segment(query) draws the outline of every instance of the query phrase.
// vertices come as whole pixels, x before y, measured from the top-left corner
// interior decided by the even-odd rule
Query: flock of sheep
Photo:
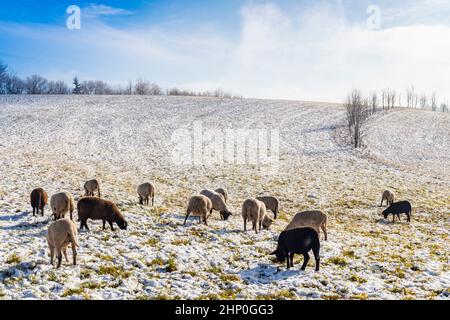
[[[328,238],[327,229],[327,215],[320,211],[305,211],[297,214],[279,236],[277,249],[273,253],[279,262],[287,262],[287,268],[293,267],[294,254],[300,254],[304,256],[304,262],[300,270],[305,270],[310,257],[308,252],[313,251],[316,262],[316,272],[320,267],[320,229],[324,232],[325,242]],[[76,260],[78,243],[77,228],[73,220],[74,200],[70,193],[64,192],[53,195],[50,200],[50,205],[55,221],[51,223],[48,229],[47,239],[50,252],[51,264],[53,265],[55,253],[58,260],[57,269],[61,266],[63,254],[67,262],[67,248],[70,243],[73,254],[73,264],[76,265]],[[128,224],[118,208],[113,202],[101,199],[100,186],[98,180],[91,180],[84,184],[85,196],[77,202],[78,219],[81,231],[84,227],[88,230],[87,220],[103,220],[103,230],[106,230],[106,221],[114,232],[114,222],[123,230],[127,229]],[[232,214],[227,204],[229,197],[227,189],[222,188],[214,190],[204,190],[198,195],[192,196],[188,204],[184,225],[190,216],[198,217],[200,223],[207,225],[207,221],[212,214],[214,210],[219,212],[222,220],[226,221]],[[244,231],[247,231],[247,222],[252,222],[252,229],[257,233],[262,229],[268,229],[277,218],[279,211],[279,201],[276,197],[264,196],[245,200],[242,206],[242,216],[244,223]],[[385,219],[391,214],[400,220],[400,214],[406,214],[409,223],[412,209],[410,202],[405,201],[394,203],[395,196],[392,191],[386,190],[382,196],[381,207],[386,201],[388,208],[382,212]],[[40,213],[44,216],[44,208],[48,202],[48,194],[41,188],[33,190],[31,194],[31,205],[33,209],[33,216]],[[140,205],[149,204],[151,198],[154,206],[155,188],[151,183],[144,183],[137,188]],[[273,212],[275,218],[269,217],[268,210]],[[70,219],[64,217],[69,211]],[[99,197],[94,197],[96,191]]]

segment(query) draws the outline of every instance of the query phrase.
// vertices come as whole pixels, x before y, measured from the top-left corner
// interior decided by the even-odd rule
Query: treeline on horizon
[[[66,95],[70,94],[89,95],[148,95],[159,96],[163,95],[172,96],[193,96],[204,97],[231,98],[241,99],[243,96],[235,95],[220,88],[213,91],[201,91],[183,90],[175,87],[164,90],[156,83],[151,82],[144,79],[139,79],[134,83],[130,81],[127,86],[113,86],[102,80],[89,80],[81,81],[75,76],[70,87],[66,82],[59,80],[57,81],[49,80],[42,76],[34,74],[23,79],[13,73],[8,71],[8,66],[0,60],[0,94],[8,94],[12,95],[27,94],[31,94]]]

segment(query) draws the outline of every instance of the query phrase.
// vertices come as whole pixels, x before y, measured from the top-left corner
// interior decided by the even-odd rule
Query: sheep
[[[292,220],[285,229],[286,231],[298,228],[306,227],[310,227],[316,230],[320,236],[320,229],[322,229],[324,233],[325,237],[325,241],[327,241],[327,215],[320,211],[307,211],[296,214]]]
[[[41,215],[44,216],[44,208],[48,203],[48,194],[41,188],[37,188],[32,191],[30,196],[31,204],[31,205],[33,209],[33,216],[35,216],[35,214],[39,214],[39,210],[41,210]]]
[[[62,192],[54,195],[51,197],[50,204],[54,217],[55,221],[59,219],[64,218],[66,213],[70,211],[70,219],[73,220],[73,213],[75,206],[74,200],[72,195],[70,193],[66,192]]]
[[[185,225],[189,215],[191,215],[199,217],[199,224],[203,221],[206,226],[207,224],[207,220],[211,214],[212,204],[211,200],[207,197],[203,195],[196,195],[198,196],[193,196],[190,200],[188,205],[187,212],[183,225]]]
[[[226,221],[232,214],[225,202],[224,196],[214,191],[208,190],[203,190],[199,193],[207,197],[211,200],[212,204],[212,208],[210,211],[211,215],[213,211],[214,210],[219,211],[221,216],[222,220]]]
[[[243,203],[242,210],[242,217],[244,221],[244,231],[247,231],[247,221],[252,221],[252,230],[255,230],[256,234],[258,234],[258,227],[260,231],[263,227],[267,230],[274,221],[274,220],[270,218],[267,214],[266,207],[264,203],[256,199],[248,199]]]
[[[270,196],[264,196],[260,197],[257,197],[256,199],[265,203],[267,209],[270,209],[274,214],[274,219],[277,219],[277,216],[279,212],[279,201],[277,198]]]
[[[222,188],[219,188],[215,190],[215,192],[221,194],[224,198],[226,204],[228,201],[228,191],[226,189]]]
[[[394,203],[395,196],[394,192],[390,191],[391,190],[387,190],[383,192],[380,207],[383,206],[383,202],[386,201],[388,207]]]
[[[94,196],[94,192],[97,190],[99,199],[101,196],[99,183],[96,179],[88,181],[84,184],[85,196],[93,197]]]
[[[73,256],[73,265],[76,265],[76,258],[77,254],[76,247],[79,247],[78,243],[77,234],[77,228],[75,223],[71,220],[64,218],[66,219],[61,219],[54,222],[49,226],[47,236],[47,240],[50,252],[50,264],[53,265],[54,255],[56,250],[56,256],[58,260],[57,268],[60,268],[62,260],[62,253],[63,253],[67,262],[68,262],[67,251],[67,246],[71,244]]]
[[[121,230],[126,230],[128,225],[124,217],[120,212],[117,206],[113,202],[93,197],[87,197],[80,200],[77,205],[78,215],[78,221],[80,221],[80,231],[85,227],[89,232],[89,228],[87,224],[87,219],[98,220],[103,220],[103,230],[107,229],[106,228],[106,222],[108,222],[110,226],[112,231],[114,231],[113,222],[117,224]]]
[[[155,189],[153,185],[150,183],[144,183],[139,186],[138,185],[137,192],[139,196],[139,202],[142,206],[145,202],[148,206],[150,197],[152,200],[152,206],[154,206]]]
[[[401,221],[400,216],[403,213],[407,215],[407,221],[409,222],[411,221],[412,209],[411,203],[407,201],[403,201],[401,202],[393,203],[386,209],[382,213],[385,219],[387,219],[389,214],[393,214],[393,222],[395,222],[395,216],[397,216],[399,221]]]
[[[295,254],[303,254],[304,260],[301,270],[305,270],[310,258],[309,253],[312,249],[315,259],[315,267],[316,272],[320,270],[320,244],[319,235],[314,228],[304,227],[306,228],[300,228],[284,231],[279,235],[277,249],[270,254],[275,256],[279,262],[283,262],[287,259],[287,270],[294,266],[293,262]]]

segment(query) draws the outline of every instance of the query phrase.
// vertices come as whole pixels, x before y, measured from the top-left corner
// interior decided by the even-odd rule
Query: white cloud
[[[342,101],[348,91],[354,87],[358,87],[364,90],[380,90],[386,87],[391,87],[403,92],[409,84],[430,93],[435,91],[442,96],[448,96],[450,85],[450,29],[446,26],[414,26],[391,28],[378,31],[372,31],[365,28],[363,23],[357,25],[348,23],[339,7],[327,6],[318,6],[302,12],[282,12],[275,4],[248,6],[242,11],[242,34],[228,74],[224,81],[224,87],[241,91],[244,95],[259,97],[338,101]]]
[[[117,8],[102,4],[90,4],[90,5],[82,9],[82,13],[83,17],[88,17],[92,18],[102,16],[112,16],[129,15],[134,13],[132,12],[121,8]]]

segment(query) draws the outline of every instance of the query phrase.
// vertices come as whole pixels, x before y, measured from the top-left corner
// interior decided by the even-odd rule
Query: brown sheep
[[[139,196],[139,202],[142,206],[144,203],[148,205],[149,203],[149,198],[153,199],[152,200],[152,206],[154,206],[155,189],[153,185],[150,183],[145,183],[138,186],[137,191],[137,192]]]
[[[267,209],[270,209],[274,214],[274,219],[277,219],[277,216],[279,212],[279,201],[277,198],[270,196],[265,196],[261,197],[257,197],[256,199],[265,203]]]
[[[66,192],[62,192],[54,195],[51,197],[50,204],[54,217],[55,221],[64,218],[66,213],[70,211],[70,219],[73,220],[73,213],[75,206],[74,200],[72,195],[70,193]]]
[[[188,205],[187,212],[183,225],[185,225],[188,218],[191,214],[198,217],[199,219],[199,225],[203,221],[206,226],[207,224],[207,220],[211,214],[212,204],[211,200],[207,197],[203,195],[196,195],[198,196],[193,196],[190,200]]]
[[[98,181],[96,179],[88,181],[84,184],[85,196],[87,196],[93,197],[96,190],[98,192],[98,196],[100,199],[101,195],[100,190],[100,186]]]
[[[228,191],[224,188],[219,188],[215,190],[215,192],[221,194],[224,198],[226,204],[228,201]]]
[[[110,226],[112,231],[114,231],[113,222],[117,224],[121,230],[127,230],[127,223],[124,217],[120,212],[118,208],[113,202],[93,197],[87,197],[80,200],[77,205],[78,213],[78,221],[81,221],[80,228],[81,231],[85,227],[88,231],[89,229],[87,222],[88,219],[97,220],[103,220],[103,230],[107,229],[106,228],[106,222],[108,222]]]
[[[67,246],[71,244],[73,255],[73,264],[76,265],[76,258],[77,254],[76,247],[78,247],[77,231],[76,224],[71,220],[66,218],[55,221],[49,227],[47,235],[47,240],[50,252],[50,262],[53,266],[54,255],[56,250],[56,254],[58,261],[57,268],[60,268],[62,260],[62,253],[63,253],[67,262],[68,262],[67,251]]]
[[[212,213],[214,209],[215,210],[220,212],[221,219],[226,221],[232,214],[228,207],[222,194],[209,190],[203,190],[199,193],[209,198],[211,200],[212,204],[212,208],[209,213]]]
[[[270,218],[267,214],[266,208],[264,203],[256,199],[249,199],[244,202],[242,209],[242,215],[244,222],[244,231],[247,231],[247,221],[252,221],[252,230],[255,230],[256,234],[258,234],[258,229],[260,230],[263,228],[267,230],[274,221],[274,220]]]
[[[393,204],[395,199],[395,195],[394,192],[390,191],[391,190],[387,190],[383,192],[382,196],[381,205],[379,206],[383,206],[383,202],[386,201],[388,207],[389,206]]]
[[[48,203],[48,194],[41,188],[37,188],[32,191],[30,197],[31,201],[31,205],[33,209],[33,216],[35,216],[35,214],[39,214],[39,210],[41,210],[41,215],[44,216],[44,208]]]
[[[299,228],[308,227],[314,228],[320,236],[320,229],[322,229],[324,233],[325,237],[325,241],[327,241],[327,215],[320,211],[307,211],[305,212],[297,213],[285,229],[285,231],[291,230]]]

